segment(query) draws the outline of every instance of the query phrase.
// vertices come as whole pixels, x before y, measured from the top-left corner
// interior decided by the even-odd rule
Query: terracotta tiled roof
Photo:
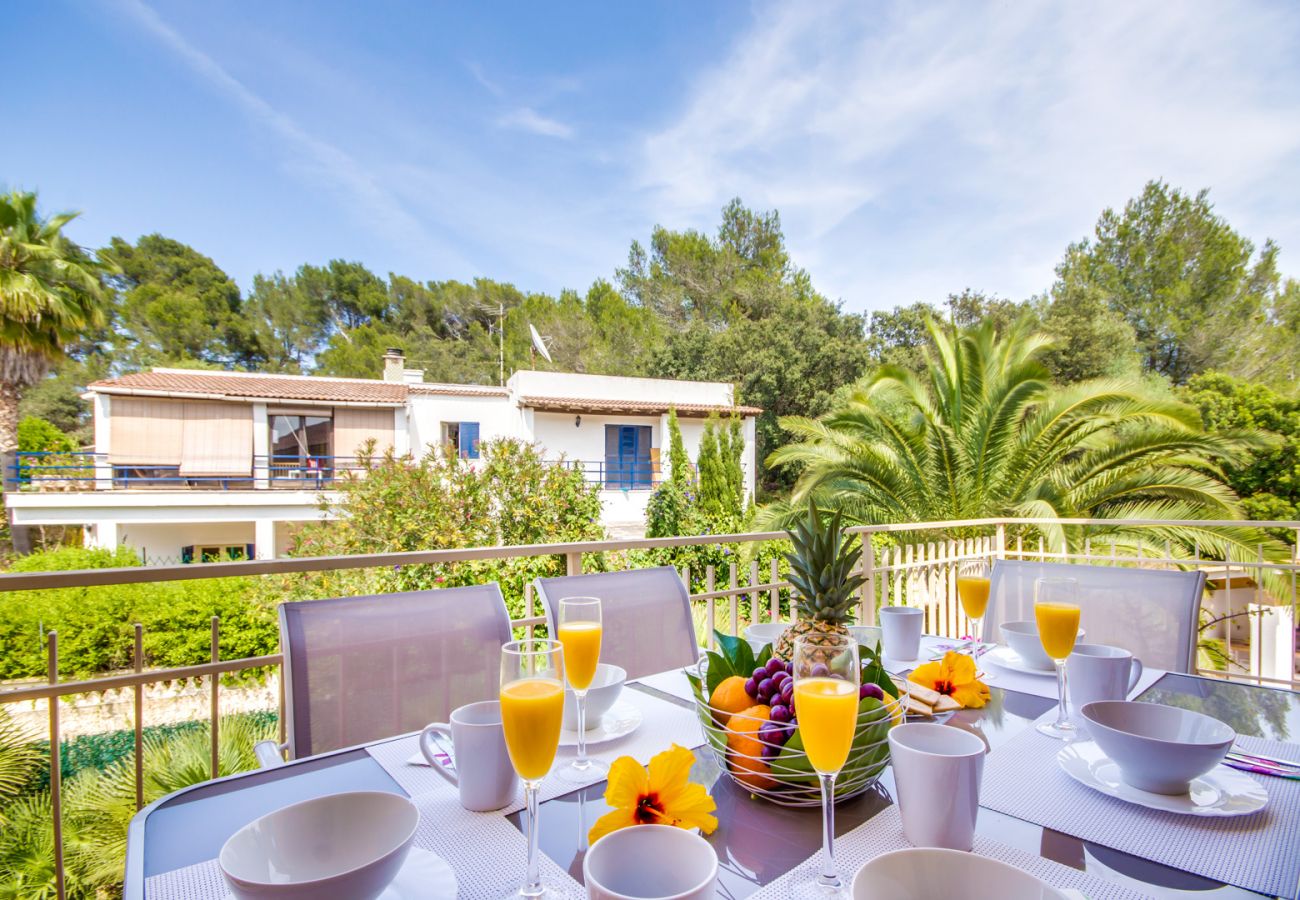
[[[326,378],[302,376],[220,372],[196,370],[157,369],[90,383],[88,390],[111,394],[137,394],[152,395],[170,393],[229,399],[259,398],[282,400],[307,400],[404,405],[408,390],[405,384],[363,379]]]
[[[661,415],[668,412],[670,406],[675,408],[679,416],[690,417],[704,417],[712,413],[752,416],[760,414],[764,411],[759,407],[680,403],[672,404],[656,401],[636,401],[557,397],[521,397],[519,404],[543,411],[634,414],[643,415]]]
[[[478,396],[489,397],[504,397],[508,396],[507,388],[487,385],[424,383],[406,385],[412,394],[427,395]]]

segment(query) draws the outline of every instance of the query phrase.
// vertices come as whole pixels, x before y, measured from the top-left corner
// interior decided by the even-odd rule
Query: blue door
[[[606,425],[606,455],[604,487],[625,490],[650,487],[652,482],[651,473],[651,427],[632,425]]]

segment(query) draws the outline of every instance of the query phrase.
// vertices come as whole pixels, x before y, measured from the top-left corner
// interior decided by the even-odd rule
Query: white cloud
[[[570,126],[557,120],[546,117],[529,107],[518,107],[501,116],[496,122],[500,127],[525,131],[537,135],[568,140],[574,136],[574,131]]]
[[[1085,235],[1104,206],[1120,204],[1156,176],[1192,191],[1204,186],[1233,225],[1259,241],[1270,235],[1300,258],[1300,189],[1300,76],[1294,54],[1300,23],[1298,8],[1254,3],[1159,3],[882,5],[847,1],[837,4],[773,4],[756,8],[755,25],[717,66],[699,76],[677,118],[644,140],[637,175],[659,222],[711,226],[726,199],[739,194],[751,206],[779,208],[796,260],[811,271],[820,287],[855,308],[875,308],[941,296],[970,285],[1019,298],[1047,286],[1066,243]]]
[[[400,200],[355,158],[337,146],[306,131],[294,119],[278,110],[166,23],[142,0],[119,0],[117,7],[179,58],[213,88],[232,100],[248,115],[272,132],[292,154],[290,166],[301,175],[339,195],[364,222],[404,246],[426,253],[435,246],[447,264],[468,267],[460,253],[430,235],[420,221],[408,212]]]

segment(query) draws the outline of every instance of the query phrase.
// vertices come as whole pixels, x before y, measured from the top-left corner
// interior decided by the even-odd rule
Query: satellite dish
[[[542,337],[533,325],[530,322],[529,327],[533,347],[548,363],[553,361]]]

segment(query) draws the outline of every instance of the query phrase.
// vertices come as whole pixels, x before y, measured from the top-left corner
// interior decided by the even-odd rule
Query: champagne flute
[[[1036,579],[1034,609],[1040,641],[1045,653],[1055,661],[1058,686],[1058,713],[1055,723],[1039,723],[1036,729],[1043,734],[1062,741],[1076,736],[1077,729],[1068,719],[1066,662],[1076,642],[1080,618],[1080,609],[1077,602],[1078,586],[1075,579],[1051,577]]]
[[[512,764],[524,783],[528,821],[526,874],[521,889],[511,897],[536,898],[557,898],[557,894],[541,883],[538,864],[538,793],[541,782],[552,766],[558,746],[564,707],[564,659],[562,646],[559,641],[539,639],[509,642],[502,647],[500,699],[503,729],[508,752]]]
[[[795,639],[792,662],[794,683],[793,698],[799,729],[808,758],[820,781],[823,813],[823,849],[821,871],[815,878],[797,887],[796,896],[824,898],[847,898],[849,893],[836,867],[833,852],[834,828],[834,781],[847,760],[857,726],[860,680],[857,642],[851,635],[815,634]]]
[[[588,690],[595,676],[600,654],[602,635],[602,612],[600,599],[595,597],[571,597],[560,599],[557,636],[564,649],[565,673],[568,684],[573,690],[577,707],[577,753],[574,760],[557,774],[565,781],[584,784],[601,779],[608,774],[608,766],[599,760],[592,760],[587,757],[586,742],[586,702]]]
[[[956,582],[957,593],[964,612],[971,621],[972,633],[974,640],[972,656],[976,655],[983,642],[982,623],[987,610],[990,592],[990,567],[986,559],[965,560],[959,565]]]

